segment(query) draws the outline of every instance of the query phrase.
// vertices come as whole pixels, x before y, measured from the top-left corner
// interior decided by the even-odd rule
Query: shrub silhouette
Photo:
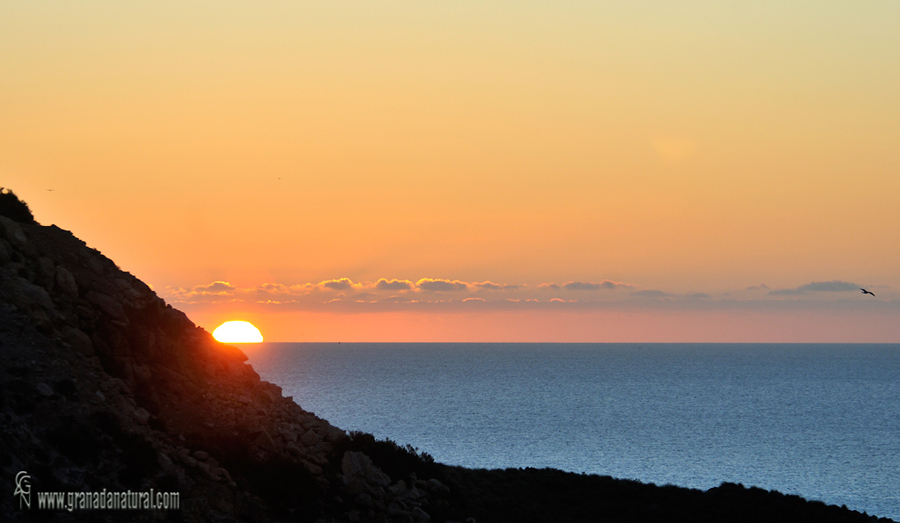
[[[420,477],[439,477],[441,467],[434,462],[434,458],[425,452],[421,452],[416,448],[410,445],[402,446],[390,439],[376,440],[373,435],[358,431],[351,431],[348,436],[336,444],[335,452],[339,459],[346,450],[362,452],[370,457],[375,465],[382,469],[389,477],[397,479],[404,478],[414,472]]]
[[[15,221],[23,223],[35,223],[33,215],[27,204],[19,199],[11,190],[0,187],[0,215],[7,217]]]

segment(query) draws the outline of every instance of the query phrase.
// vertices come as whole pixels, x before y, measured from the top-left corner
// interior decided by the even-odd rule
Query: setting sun
[[[213,335],[217,341],[225,343],[259,343],[263,341],[263,337],[258,329],[250,323],[245,321],[227,321],[214,330]]]

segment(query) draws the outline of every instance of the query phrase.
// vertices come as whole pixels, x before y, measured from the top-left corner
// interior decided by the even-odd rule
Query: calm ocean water
[[[262,378],[281,385],[300,405],[344,429],[364,431],[420,448],[444,463],[480,468],[547,467],[705,489],[730,481],[796,494],[900,521],[900,345],[685,344],[333,344],[267,343],[243,348]]]

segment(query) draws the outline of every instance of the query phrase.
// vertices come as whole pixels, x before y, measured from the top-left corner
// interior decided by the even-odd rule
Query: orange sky
[[[270,341],[900,341],[900,59],[900,3],[893,1],[789,3],[643,2],[638,4],[521,2],[331,2],[319,4],[210,2],[88,2],[22,2],[0,5],[0,183],[26,199],[40,222],[70,229],[210,330],[226,319],[251,319]],[[875,290],[877,298],[859,294],[859,285]],[[344,289],[326,283],[349,279]],[[377,288],[382,278],[395,288]]]

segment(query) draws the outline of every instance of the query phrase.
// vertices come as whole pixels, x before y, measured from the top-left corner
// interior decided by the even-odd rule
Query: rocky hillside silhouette
[[[36,224],[6,193],[0,209],[0,443],[0,468],[7,495],[0,495],[0,518],[21,521],[119,521],[123,520],[388,522],[499,521],[870,521],[875,519],[853,511],[774,493],[729,484],[706,492],[544,470],[483,471],[443,466],[413,448],[336,428],[282,395],[281,387],[261,380],[238,348],[220,343],[158,297],[149,287],[64,229]],[[179,508],[123,511],[38,510],[37,492],[98,492],[105,491],[179,492]],[[31,508],[22,505],[21,495],[11,496],[20,471],[28,472]]]

